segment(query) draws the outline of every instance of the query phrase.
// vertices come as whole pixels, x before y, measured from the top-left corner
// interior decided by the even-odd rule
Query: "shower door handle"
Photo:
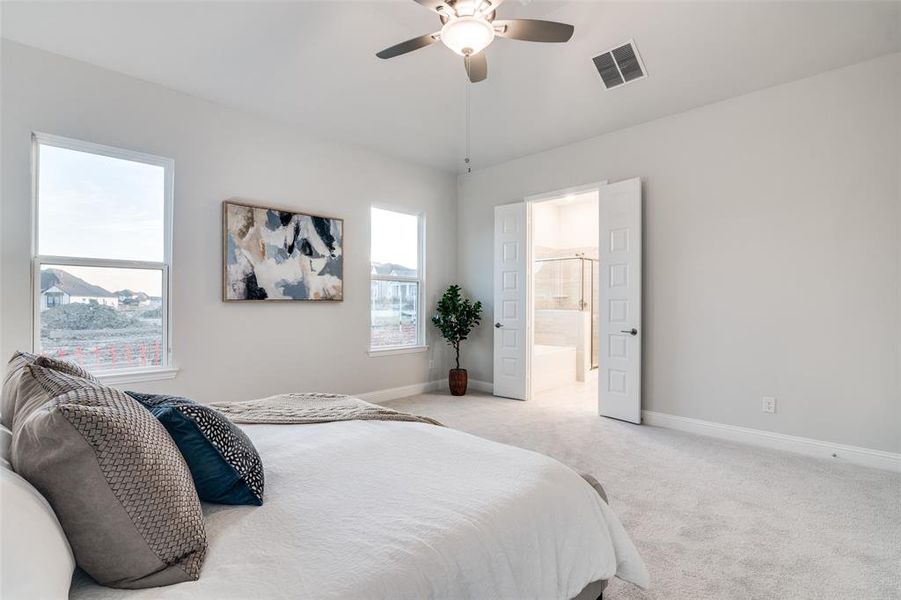
[[[633,328],[629,330],[621,330],[621,333],[627,333],[633,336],[635,336],[638,334],[638,330],[635,328]]]

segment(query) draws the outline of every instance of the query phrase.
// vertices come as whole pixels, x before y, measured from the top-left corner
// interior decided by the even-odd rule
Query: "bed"
[[[262,456],[266,472],[266,497],[263,507],[203,505],[209,548],[199,580],[167,587],[125,591],[100,586],[78,571],[69,597],[76,600],[143,599],[311,598],[330,599],[357,597],[420,600],[425,598],[596,599],[606,580],[616,576],[645,588],[649,573],[614,513],[591,485],[573,470],[546,456],[490,441],[451,429],[422,423],[382,421],[347,421],[309,425],[242,425]]]

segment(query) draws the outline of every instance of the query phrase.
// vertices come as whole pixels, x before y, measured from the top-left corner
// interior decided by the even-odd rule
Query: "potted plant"
[[[466,340],[473,328],[480,324],[482,305],[479,301],[473,302],[462,296],[460,286],[455,284],[448,287],[436,307],[436,313],[432,318],[432,322],[440,331],[446,342],[454,348],[456,368],[450,369],[449,374],[449,386],[452,395],[459,396],[466,394],[468,382],[468,375],[466,370],[460,368],[460,345],[462,341]]]

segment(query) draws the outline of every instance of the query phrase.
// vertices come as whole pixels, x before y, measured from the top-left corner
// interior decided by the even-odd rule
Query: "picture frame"
[[[292,209],[260,205],[230,198],[222,203],[223,258],[222,263],[222,301],[227,302],[256,302],[289,301],[338,302],[343,301],[344,218],[317,215]]]

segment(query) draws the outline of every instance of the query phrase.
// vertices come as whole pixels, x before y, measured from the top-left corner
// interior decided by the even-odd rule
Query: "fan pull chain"
[[[467,79],[466,84],[466,91],[465,110],[466,114],[465,135],[465,156],[464,161],[468,174],[470,174],[472,170],[471,163],[471,102],[470,97],[471,83]]]

